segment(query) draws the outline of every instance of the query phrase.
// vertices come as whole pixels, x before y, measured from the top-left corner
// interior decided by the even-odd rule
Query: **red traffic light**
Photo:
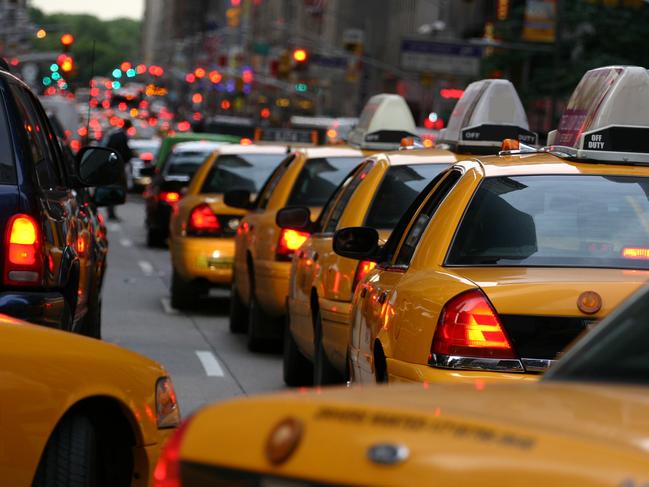
[[[306,50],[304,49],[298,48],[300,49],[295,49],[293,52],[293,58],[296,62],[301,63],[305,62],[308,58],[308,54]]]
[[[62,45],[67,47],[73,44],[75,40],[73,35],[69,33],[66,33],[61,36],[60,41]]]
[[[67,73],[72,71],[74,69],[74,65],[73,60],[71,56],[70,56],[65,55],[57,57],[58,61],[60,67],[62,71]]]

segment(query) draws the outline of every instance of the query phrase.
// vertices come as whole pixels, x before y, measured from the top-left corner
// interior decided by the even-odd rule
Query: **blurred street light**
[[[47,32],[44,28],[40,28],[36,33],[36,37],[39,39],[42,39],[46,37],[47,36]]]

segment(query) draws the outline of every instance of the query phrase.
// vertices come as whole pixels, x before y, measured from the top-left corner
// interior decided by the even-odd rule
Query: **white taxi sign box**
[[[558,129],[548,134],[548,145],[576,149],[574,158],[629,163],[649,163],[649,73],[646,68],[631,66],[611,66],[591,70],[585,74],[572,95],[566,109],[562,115]]]
[[[467,88],[453,110],[446,129],[440,135],[439,143],[447,145],[455,152],[473,153],[477,154],[494,153],[499,150],[504,139],[515,139],[522,143],[535,146],[538,142],[538,135],[530,131],[527,117],[521,101],[515,88],[510,81],[497,79],[486,79],[471,83]]]
[[[395,94],[381,94],[371,97],[364,107],[356,127],[350,131],[348,138],[348,144],[362,149],[377,150],[395,150],[399,148],[401,141],[404,137],[412,137],[417,138],[416,125],[412,114],[404,98]]]

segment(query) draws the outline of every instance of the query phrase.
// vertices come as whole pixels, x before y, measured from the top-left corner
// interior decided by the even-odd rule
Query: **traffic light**
[[[297,63],[305,63],[308,59],[308,54],[306,50],[301,48],[298,48],[293,51],[293,60]]]
[[[67,52],[75,40],[73,35],[69,33],[66,33],[61,36],[60,41],[64,52]]]
[[[62,71],[66,73],[67,73],[71,72],[74,68],[74,64],[73,59],[71,56],[65,56],[65,58],[62,62],[60,66]]]

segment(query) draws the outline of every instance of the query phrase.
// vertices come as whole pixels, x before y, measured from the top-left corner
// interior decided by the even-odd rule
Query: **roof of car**
[[[443,164],[451,164],[466,159],[467,156],[455,153],[445,149],[431,148],[432,149],[409,150],[404,150],[385,153],[373,156],[379,158],[383,157],[387,159],[391,166],[403,165],[424,164],[438,163]]]
[[[245,145],[237,144],[226,144],[218,147],[218,153],[221,154],[288,154],[287,146],[282,144],[262,144],[264,145],[250,144]]]
[[[484,177],[526,175],[540,175],[561,174],[565,175],[576,174],[633,175],[645,177],[649,176],[649,166],[644,166],[628,164],[597,162],[581,162],[565,159],[547,153],[529,154],[479,157],[479,159],[472,159],[462,164],[469,165],[477,160],[483,169]]]
[[[191,151],[203,151],[208,152],[212,150],[216,149],[228,144],[227,142],[222,142],[199,140],[201,141],[194,141],[182,142],[175,145],[173,149],[174,153],[180,152]]]
[[[329,146],[307,147],[296,148],[294,152],[300,152],[305,154],[308,159],[317,158],[340,157],[362,157],[368,155],[369,152],[343,145],[341,146]]]

